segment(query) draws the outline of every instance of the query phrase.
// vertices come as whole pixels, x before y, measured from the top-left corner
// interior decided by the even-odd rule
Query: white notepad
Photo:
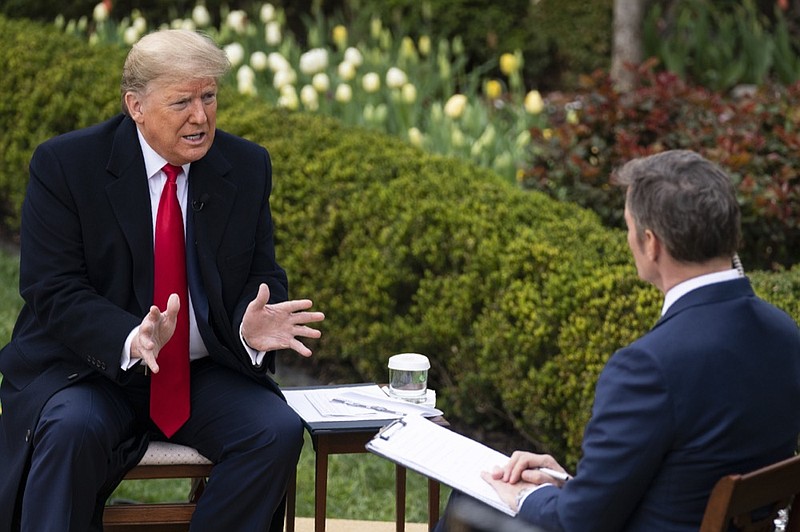
[[[492,486],[481,478],[481,472],[490,471],[496,466],[502,467],[508,462],[509,457],[483,444],[452,431],[421,416],[409,415],[395,421],[380,431],[366,446],[367,450],[465,493],[511,516],[516,514],[499,496]]]

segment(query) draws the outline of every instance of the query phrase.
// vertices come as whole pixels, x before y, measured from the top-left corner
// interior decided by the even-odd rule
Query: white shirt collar
[[[742,274],[736,269],[727,270],[703,275],[689,279],[678,284],[671,288],[666,294],[662,308],[661,315],[665,315],[669,308],[682,296],[698,288],[712,284],[735,279],[742,277]]]
[[[137,129],[137,133],[144,159],[147,178],[151,178],[161,171],[164,165],[169,162],[160,155],[147,143],[138,127]],[[188,163],[182,166],[184,175],[188,176],[189,168],[191,163]]]

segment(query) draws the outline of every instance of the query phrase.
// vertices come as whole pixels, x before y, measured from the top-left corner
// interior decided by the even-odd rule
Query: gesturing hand
[[[161,349],[173,335],[176,326],[178,312],[181,304],[178,295],[173,293],[169,296],[166,311],[162,313],[157,306],[153,305],[143,320],[137,333],[131,341],[131,358],[139,358],[154,374],[160,370],[156,360]]]
[[[270,292],[267,284],[261,284],[257,296],[247,307],[242,324],[242,335],[245,341],[251,348],[261,351],[269,351],[277,349],[290,349],[307,358],[313,354],[297,337],[320,338],[321,332],[306,325],[307,323],[320,322],[324,320],[324,314],[320,312],[303,312],[313,305],[312,301],[307,299],[287,301],[275,304],[268,304]]]

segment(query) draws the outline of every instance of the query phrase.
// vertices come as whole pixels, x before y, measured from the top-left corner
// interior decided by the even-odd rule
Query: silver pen
[[[548,475],[558,480],[566,481],[571,480],[572,476],[566,473],[555,470],[545,467],[538,467],[536,469],[547,475]]]
[[[338,398],[333,398],[332,401],[344,404],[348,406],[358,407],[363,408],[374,410],[380,412],[393,414],[400,415],[406,415],[402,412],[394,411],[382,406],[378,405],[371,405],[360,403],[354,401]]]

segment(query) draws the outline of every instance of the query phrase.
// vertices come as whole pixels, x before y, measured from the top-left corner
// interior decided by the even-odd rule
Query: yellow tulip
[[[527,94],[524,100],[524,106],[526,110],[529,114],[536,115],[542,112],[544,108],[544,102],[541,95],[538,90],[530,90]]]
[[[431,42],[430,37],[426,35],[422,35],[419,39],[418,46],[419,51],[423,56],[427,56],[431,50]]]
[[[500,58],[500,69],[502,73],[508,76],[514,73],[518,70],[519,66],[519,62],[517,58],[514,54],[510,53],[503,53]]]
[[[346,27],[342,25],[336,25],[332,31],[332,40],[340,50],[346,48],[348,39],[348,31]]]
[[[497,80],[493,79],[486,82],[484,90],[486,97],[493,100],[498,98],[502,95],[503,89],[502,84]]]
[[[577,125],[580,121],[579,116],[576,110],[574,109],[569,109],[566,114],[566,121],[571,125]]]

